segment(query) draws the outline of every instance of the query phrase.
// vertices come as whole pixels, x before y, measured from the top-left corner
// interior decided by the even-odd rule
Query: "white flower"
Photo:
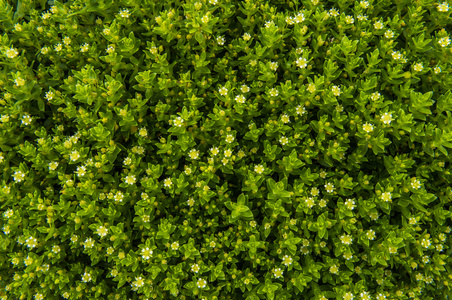
[[[241,87],[241,91],[244,93],[246,93],[250,91],[250,88],[246,85],[242,85]]]
[[[424,238],[423,240],[422,238],[421,244],[424,248],[428,248],[431,244],[431,243],[430,239],[426,238]]]
[[[270,68],[271,70],[276,71],[278,67],[278,63],[276,62],[271,62],[270,64]]]
[[[228,89],[225,87],[223,87],[219,89],[219,91],[220,95],[225,96],[227,95]]]
[[[390,192],[384,192],[383,194],[382,192],[381,199],[386,202],[391,202],[392,198],[392,196]]]
[[[204,23],[208,23],[209,19],[209,16],[207,15],[205,15],[201,18],[201,22]]]
[[[0,117],[0,121],[3,123],[5,123],[9,122],[9,115],[3,115]]]
[[[381,94],[379,92],[375,92],[370,96],[372,97],[370,97],[372,101],[378,101],[376,100],[380,99]]]
[[[377,30],[379,30],[383,28],[383,24],[382,21],[378,21],[374,23],[374,28]]]
[[[219,153],[219,151],[218,147],[213,147],[209,150],[213,153],[211,154],[215,156]]]
[[[207,284],[207,281],[205,279],[199,278],[197,284],[198,288],[205,288]]]
[[[25,80],[23,78],[19,77],[15,79],[15,85],[17,86],[21,86],[25,85]]]
[[[384,124],[390,124],[393,119],[392,118],[392,114],[390,113],[385,113],[381,116],[381,120],[382,120]]]
[[[45,97],[48,101],[52,100],[54,96],[54,93],[52,91],[48,91],[47,93],[46,91]]]
[[[269,92],[271,96],[275,97],[279,95],[279,93],[277,89],[275,88],[271,88]]]
[[[14,211],[12,209],[8,209],[8,210],[4,212],[4,216],[5,218],[9,218],[13,216],[14,215]]]
[[[333,95],[336,96],[340,96],[341,92],[340,88],[337,86],[333,86],[332,89]]]
[[[273,21],[266,21],[264,25],[265,28],[268,28],[272,26],[276,26],[275,25]]]
[[[444,37],[440,39],[439,38],[438,43],[443,47],[444,47],[448,46],[451,42],[450,38],[448,37]]]
[[[295,61],[296,65],[300,68],[302,68],[302,69],[307,67],[307,59],[302,57],[300,58],[299,58]]]
[[[365,123],[363,126],[363,130],[367,132],[368,133],[372,132],[374,128],[373,129],[373,125],[369,123]]]
[[[152,250],[148,247],[144,248],[143,248],[141,252],[141,255],[144,260],[149,260],[153,253],[153,250]]]
[[[298,13],[294,18],[293,16],[293,21],[296,23],[300,23],[304,21],[305,19],[304,14],[300,12],[301,13]]]
[[[63,43],[67,46],[71,43],[71,39],[70,38],[66,36],[66,37],[63,38]]]
[[[394,36],[394,32],[391,30],[387,30],[385,33],[385,37],[389,39],[392,39]]]
[[[449,6],[447,2],[442,2],[444,3],[439,3],[437,7],[437,10],[440,12],[447,12],[449,10]]]
[[[33,237],[29,237],[26,241],[25,243],[27,246],[27,247],[32,249],[36,247],[38,244],[37,239]]]
[[[311,83],[309,84],[308,85],[307,89],[310,93],[314,93],[316,91],[316,87],[315,84]]]
[[[339,268],[336,264],[332,266],[331,266],[329,270],[331,272],[329,273],[336,274],[337,274],[339,270]]]
[[[302,115],[306,113],[306,108],[300,105],[298,105],[296,109],[297,116],[298,115]]]
[[[235,98],[236,101],[241,104],[245,103],[246,100],[244,96],[242,95],[237,95]]]
[[[191,271],[195,273],[198,273],[200,269],[199,265],[195,263],[195,265],[194,263],[191,267]]]
[[[60,43],[58,43],[54,48],[56,52],[58,52],[62,50],[62,44]]]
[[[194,198],[192,197],[191,197],[187,200],[187,204],[190,206],[193,206],[195,202]]]
[[[181,127],[183,125],[184,121],[181,117],[177,117],[173,120],[173,124],[178,127]]]
[[[416,72],[421,72],[423,70],[423,66],[422,63],[418,63],[414,65],[413,68]]]
[[[97,229],[97,233],[100,237],[104,237],[108,234],[108,230],[107,228],[103,226],[99,226]]]
[[[411,184],[412,188],[417,189],[419,189],[421,186],[421,182],[414,177],[414,178],[411,179]]]
[[[232,153],[231,149],[226,149],[224,152],[224,156],[226,157],[230,157],[232,154]]]
[[[91,248],[94,246],[94,242],[91,237],[87,239],[86,239],[84,243],[84,249]]]
[[[70,155],[70,157],[71,161],[75,161],[79,159],[80,158],[80,154],[75,150],[76,151],[72,151]]]
[[[136,288],[138,288],[144,286],[144,280],[141,276],[139,277],[135,277],[135,281],[131,284]]]
[[[330,183],[330,182],[324,185],[324,186],[327,192],[329,193],[333,193],[334,189],[334,187],[333,183]]]
[[[80,51],[81,52],[87,52],[89,49],[89,44],[87,43],[85,43],[81,46]]]
[[[103,34],[105,35],[109,35],[111,32],[112,31],[108,28],[104,28],[106,29],[103,29]]]
[[[281,119],[284,124],[286,124],[290,122],[290,118],[287,114],[283,114],[285,115],[281,116]]]
[[[343,300],[352,300],[354,299],[354,295],[350,292],[348,292],[343,296]]]
[[[140,128],[139,132],[138,130],[140,136],[144,137],[148,136],[146,135],[148,134],[146,129],[144,128]]]
[[[350,245],[352,243],[353,239],[350,235],[342,235],[340,238],[341,242],[346,245]]]
[[[77,169],[77,175],[80,177],[84,176],[86,173],[86,168],[83,166],[78,166]]]
[[[370,300],[370,296],[368,292],[366,291],[364,291],[360,293],[361,300]]]
[[[362,1],[361,0],[360,5],[363,9],[365,9],[369,6],[369,2],[367,1]]]
[[[224,45],[225,41],[225,40],[224,36],[218,36],[216,39],[217,43],[220,45]]]
[[[349,24],[353,24],[354,22],[354,18],[351,16],[346,16],[345,19],[346,23]]]
[[[293,260],[292,257],[291,257],[287,255],[286,254],[283,258],[283,264],[287,266],[291,265]]]
[[[265,169],[263,165],[256,165],[254,169],[255,172],[259,174],[262,174],[263,173]]]
[[[335,17],[339,15],[339,13],[337,9],[336,8],[332,8],[329,10],[329,14],[333,17]]]
[[[13,176],[15,181],[18,182],[19,182],[23,181],[25,177],[25,173],[23,173],[23,172],[19,170],[20,171],[16,171]]]
[[[22,118],[22,124],[27,125],[28,125],[32,122],[32,118],[28,115],[24,115]]]
[[[164,186],[167,187],[171,187],[172,183],[172,182],[171,178],[166,178],[164,181]]]
[[[344,203],[346,207],[350,210],[353,210],[355,206],[355,202],[351,199],[347,199],[345,203]]]
[[[366,232],[366,237],[370,240],[374,240],[376,236],[375,231],[371,229],[370,230]]]
[[[130,13],[128,9],[124,9],[120,11],[119,14],[122,18],[128,18],[130,15]]]
[[[225,140],[226,140],[227,143],[232,143],[233,142],[235,138],[231,135],[227,135]]]
[[[315,202],[313,198],[311,197],[307,197],[305,200],[305,202],[308,208],[312,208],[315,204]]]
[[[251,35],[248,33],[244,33],[242,37],[245,41],[249,41],[251,39]]]
[[[15,58],[18,54],[18,52],[15,48],[11,47],[12,48],[7,49],[5,53],[7,57],[11,59]]]
[[[279,139],[279,141],[283,146],[287,144],[289,141],[287,137],[283,136]]]
[[[441,72],[441,68],[439,66],[435,66],[434,71],[435,74],[439,74]]]
[[[115,52],[115,46],[113,45],[109,45],[106,50],[106,52],[110,54]]]
[[[125,182],[130,185],[133,185],[136,181],[136,176],[134,175],[129,175],[125,177]]]
[[[280,269],[282,268],[277,268],[273,269],[273,271],[275,278],[279,278],[282,277],[283,273],[284,272]]]
[[[52,252],[56,254],[60,252],[61,250],[60,246],[56,245],[55,244],[52,248]]]
[[[90,274],[86,272],[85,272],[83,276],[82,274],[82,281],[86,283],[86,282],[90,282],[92,279],[91,274]]]

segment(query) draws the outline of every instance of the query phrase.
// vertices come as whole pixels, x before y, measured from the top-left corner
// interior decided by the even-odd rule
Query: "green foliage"
[[[452,146],[452,78],[451,11],[447,2],[415,1],[229,0],[198,0],[176,1],[130,0],[114,1],[0,0],[0,299],[349,299],[450,299],[452,282],[452,182],[450,150]]]

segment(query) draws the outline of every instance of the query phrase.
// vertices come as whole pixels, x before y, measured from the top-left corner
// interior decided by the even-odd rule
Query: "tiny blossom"
[[[341,242],[346,245],[350,245],[352,243],[353,239],[350,235],[342,235],[340,238]]]
[[[355,206],[355,202],[351,199],[347,199],[345,203],[345,205],[349,210],[353,210]]]
[[[193,264],[191,267],[191,271],[195,273],[198,273],[200,269],[199,265],[197,264]]]
[[[144,260],[149,260],[153,253],[153,250],[152,250],[148,247],[144,248],[143,248],[141,252],[141,255]]]
[[[108,230],[107,228],[103,226],[99,226],[97,229],[97,234],[102,237],[104,237],[108,234]]]
[[[24,259],[24,264],[27,266],[31,265],[33,262],[34,261],[33,258],[32,258],[29,256],[28,255],[26,259]]]
[[[328,183],[324,185],[326,186],[324,186],[327,192],[329,193],[333,193],[334,189],[334,187],[333,183],[329,183],[331,182]]]
[[[270,64],[270,68],[271,70],[276,71],[278,67],[278,63],[276,62],[271,62]]]
[[[88,248],[92,248],[94,245],[94,240],[93,240],[90,238],[89,238],[85,240],[84,245],[84,249]]]
[[[81,46],[80,51],[81,52],[87,52],[89,49],[89,44],[87,43],[85,43]]]
[[[60,43],[58,43],[54,48],[56,52],[58,52],[62,50],[62,44]]]
[[[8,209],[8,210],[4,212],[4,216],[5,218],[9,218],[13,216],[14,215],[14,211],[12,209]]]
[[[385,113],[381,116],[381,120],[382,120],[384,124],[390,124],[393,119],[392,118],[392,114],[390,113]]]
[[[282,272],[281,268],[276,268],[274,269],[273,270],[273,271],[275,278],[279,278],[283,276],[283,270]]]
[[[378,30],[382,29],[383,27],[383,23],[380,21],[378,21],[374,23],[374,28]]]
[[[250,91],[250,88],[246,85],[242,85],[241,87],[241,91],[244,93],[246,93]]]
[[[114,45],[109,45],[106,50],[106,52],[110,54],[115,52],[115,48]]]
[[[412,188],[417,189],[419,189],[421,186],[421,182],[414,177],[413,179],[412,177],[411,184]]]
[[[353,24],[354,22],[354,18],[351,16],[346,16],[345,19],[346,23],[349,24]]]
[[[445,2],[438,4],[437,9],[440,12],[447,12],[449,10],[449,6],[447,2]]]
[[[245,41],[249,41],[251,39],[251,35],[248,33],[244,33],[242,37]]]
[[[264,166],[260,165],[256,165],[254,169],[255,172],[259,174],[262,174],[263,173],[265,169]]]
[[[371,229],[370,230],[366,232],[366,237],[370,240],[374,240],[376,236],[375,231]]]
[[[373,129],[373,125],[369,123],[365,123],[363,126],[363,130],[367,132],[368,133],[372,132],[374,128]]]
[[[379,217],[379,216],[378,212],[372,212],[369,214],[371,219],[373,220],[377,220]]]
[[[207,15],[205,15],[201,18],[201,22],[204,23],[208,23],[209,19],[209,16]]]
[[[322,208],[323,208],[327,205],[327,201],[325,199],[321,199],[319,202],[319,206]]]
[[[72,154],[71,152],[70,157],[71,161],[75,161],[79,159],[80,158],[80,154],[76,151],[72,151]]]
[[[275,97],[279,95],[279,93],[277,89],[273,88],[269,90],[269,92],[271,96]]]
[[[439,74],[441,72],[441,68],[439,66],[435,66],[434,70],[433,68],[435,74]]]
[[[10,47],[12,48],[7,49],[5,53],[7,57],[11,59],[15,58],[18,54],[18,51],[14,48]]]
[[[290,118],[287,114],[283,114],[285,115],[281,116],[281,119],[284,124],[290,123]]]
[[[211,154],[215,156],[219,153],[219,151],[218,147],[213,147],[209,150],[213,153]]]
[[[412,217],[410,217],[409,220],[409,224],[411,225],[415,225],[417,222],[416,218]]]
[[[298,105],[296,109],[297,116],[298,115],[302,115],[306,113],[306,108],[300,105]]]
[[[32,118],[28,115],[24,115],[22,118],[22,124],[27,125],[28,125],[32,122]]]
[[[295,22],[293,18],[289,16],[288,15],[285,19],[286,23],[289,25],[293,25]]]
[[[177,242],[173,242],[171,245],[172,250],[178,250],[179,248],[179,243]]]
[[[337,86],[333,86],[332,89],[333,95],[336,96],[340,96],[341,92],[340,88]]]
[[[60,246],[56,245],[55,244],[52,248],[52,252],[56,254],[60,252],[61,250]]]
[[[3,115],[0,117],[0,121],[3,123],[5,123],[9,122],[9,115]]]
[[[228,89],[225,87],[221,87],[219,90],[220,95],[225,96],[227,95]]]
[[[128,18],[130,15],[130,13],[128,9],[124,9],[120,11],[119,14],[122,18]]]
[[[390,254],[396,254],[397,252],[397,248],[389,246],[388,249],[388,250]]]
[[[307,89],[310,93],[314,93],[316,90],[316,86],[314,85],[316,84],[310,83],[307,88]]]
[[[141,277],[136,277],[134,283],[133,281],[132,285],[137,288],[144,286],[144,279],[140,276]]]
[[[302,69],[307,67],[307,59],[302,57],[303,58],[298,58],[295,62],[298,67]]]
[[[293,260],[292,257],[291,257],[287,255],[286,254],[283,258],[283,264],[287,266],[291,265]]]
[[[336,8],[332,8],[329,10],[329,14],[333,17],[335,17],[339,15],[339,13],[337,9]]]
[[[232,143],[233,142],[235,138],[231,135],[227,135],[226,139],[225,139],[227,143]]]
[[[78,166],[77,169],[77,175],[80,177],[84,176],[86,173],[86,168],[83,166]]]
[[[63,38],[63,43],[67,46],[71,43],[71,39],[70,38],[66,36],[66,37]]]
[[[311,197],[307,197],[305,200],[305,202],[308,207],[308,208],[312,208],[315,204],[315,202],[313,198]]]
[[[444,47],[448,46],[451,42],[450,38],[448,37],[444,37],[440,39],[439,38],[438,43],[443,47]]]
[[[391,39],[394,37],[394,32],[391,30],[387,30],[384,35],[386,38]]]
[[[311,195],[315,197],[319,195],[319,189],[315,187],[314,186],[311,190]]]
[[[381,199],[386,202],[390,202],[392,198],[392,196],[390,192],[384,192],[383,194],[382,192]]]
[[[386,296],[380,293],[379,293],[376,298],[377,300],[381,300],[386,299]]]
[[[348,292],[343,296],[343,300],[352,300],[354,299],[354,295],[350,292]]]
[[[189,153],[190,158],[193,159],[198,159],[200,154],[200,151],[195,149],[191,149]]]
[[[423,70],[423,66],[422,63],[418,63],[413,66],[414,71],[419,72],[421,72]]]
[[[19,77],[15,79],[15,85],[17,86],[21,86],[25,85],[25,80],[23,78]]]
[[[246,100],[244,96],[242,95],[237,95],[235,98],[235,99],[237,102],[242,104],[245,103],[245,99]]]
[[[364,291],[360,293],[361,300],[370,300],[371,298],[370,299],[370,294],[366,291]]]
[[[205,288],[207,284],[207,281],[205,279],[201,278],[199,278],[197,284],[198,288]]]
[[[276,26],[275,25],[273,21],[266,21],[264,25],[265,28],[268,28],[272,26]]]
[[[304,21],[305,19],[304,14],[300,12],[301,13],[298,13],[294,18],[293,16],[293,21],[296,23],[300,23]]]
[[[331,272],[329,273],[336,274],[337,274],[339,270],[339,267],[336,265],[332,265],[334,266],[331,266],[329,270]]]
[[[225,40],[224,36],[218,36],[216,39],[217,43],[220,45],[224,45],[225,41]]]
[[[20,182],[24,180],[25,176],[25,175],[22,171],[18,170],[20,171],[16,171],[13,176],[15,181],[18,182]]]
[[[431,243],[430,239],[426,238],[424,238],[423,240],[422,238],[421,244],[424,248],[428,248],[431,244]]]
[[[83,276],[82,274],[82,281],[85,282],[90,282],[92,279],[90,274],[86,272],[85,272]]]
[[[287,144],[289,141],[287,137],[283,136],[279,139],[279,141],[283,146]]]
[[[177,117],[173,120],[173,124],[178,127],[181,127],[183,125],[184,121],[181,117]]]
[[[226,157],[230,157],[232,154],[232,150],[230,149],[228,149],[224,151],[224,156]]]
[[[48,101],[52,100],[54,96],[54,93],[52,91],[48,91],[47,93],[46,91],[45,97]]]

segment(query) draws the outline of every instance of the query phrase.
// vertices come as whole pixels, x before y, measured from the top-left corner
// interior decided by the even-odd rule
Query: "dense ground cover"
[[[450,150],[452,146],[452,76],[451,13],[447,1],[319,1],[202,0],[174,1],[131,0],[113,1],[0,1],[0,299],[364,299],[448,299],[452,295],[451,218],[452,183]]]

